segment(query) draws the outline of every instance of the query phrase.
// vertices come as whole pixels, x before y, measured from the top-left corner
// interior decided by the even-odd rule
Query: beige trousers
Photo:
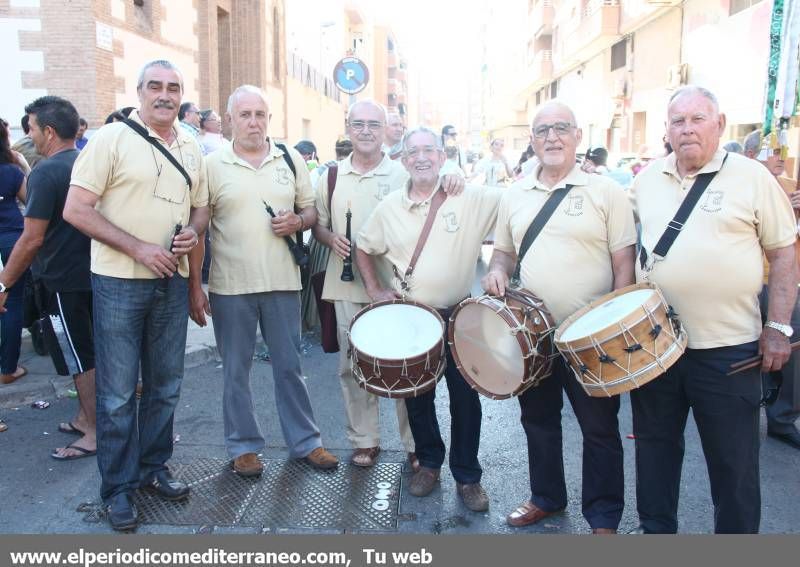
[[[379,407],[380,397],[368,392],[359,386],[352,373],[350,357],[348,355],[348,345],[347,332],[352,319],[366,304],[343,301],[334,301],[338,330],[338,339],[340,347],[339,370],[340,381],[348,420],[347,435],[353,448],[367,448],[380,446]],[[413,453],[415,446],[409,423],[404,399],[396,399],[395,404],[401,440],[406,451]]]

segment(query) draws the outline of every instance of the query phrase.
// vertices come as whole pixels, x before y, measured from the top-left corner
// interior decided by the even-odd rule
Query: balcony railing
[[[581,14],[581,20],[573,30],[566,38],[562,46],[563,51],[562,55],[564,59],[582,59],[590,57],[609,46],[619,38],[620,7],[619,0],[591,0]]]
[[[294,53],[290,52],[287,57],[287,69],[289,76],[295,78],[304,85],[337,102],[341,102],[341,93],[335,85],[332,79],[327,77],[300,57]]]
[[[552,33],[552,29],[555,15],[555,10],[553,4],[553,0],[540,0],[531,7],[528,20],[530,36],[535,38],[543,35]]]

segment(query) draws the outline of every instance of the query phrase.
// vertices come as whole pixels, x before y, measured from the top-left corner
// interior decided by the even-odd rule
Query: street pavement
[[[88,504],[90,511],[99,501],[99,477],[95,457],[60,463],[49,456],[53,449],[76,438],[57,432],[57,424],[74,416],[77,400],[68,397],[72,379],[55,376],[49,358],[34,355],[29,338],[24,338],[22,362],[30,373],[13,385],[0,385],[0,416],[9,427],[0,437],[0,533],[110,533],[106,522],[89,522],[79,508]],[[398,526],[398,533],[588,533],[590,529],[581,515],[581,437],[578,425],[567,400],[563,411],[564,463],[569,499],[567,511],[523,530],[506,527],[504,516],[529,497],[526,446],[516,399],[495,401],[482,397],[483,415],[480,460],[484,470],[483,483],[492,503],[487,513],[473,513],[466,509],[456,494],[454,480],[444,464],[441,483],[429,497],[419,499],[407,493],[409,471],[404,467]],[[187,462],[203,457],[225,459],[221,403],[222,375],[211,328],[200,329],[190,321],[186,355],[186,370],[174,427],[176,439],[174,461]],[[762,484],[762,533],[800,533],[800,508],[795,504],[800,494],[800,451],[766,437],[765,420],[762,416],[761,478]],[[336,371],[338,354],[323,354],[316,335],[305,334],[302,361],[317,421],[326,447],[346,463],[351,451],[346,436],[343,404]],[[713,512],[706,469],[695,425],[690,418],[686,433],[686,448],[679,515],[681,533],[710,533],[713,529]],[[275,411],[271,366],[264,358],[265,346],[260,344],[251,375],[254,398],[267,441],[263,459],[287,459],[287,454]],[[623,394],[620,427],[625,451],[626,505],[619,531],[626,532],[636,528],[634,458],[634,441],[626,436],[632,432],[629,398]],[[382,462],[403,462],[405,457],[397,432],[393,401],[381,400]],[[443,380],[437,388],[437,410],[445,442],[450,437],[446,387]],[[139,527],[139,533],[194,533],[201,527],[149,525]],[[255,528],[203,527],[216,533],[254,533]],[[51,402],[45,410],[30,407],[35,399]]]

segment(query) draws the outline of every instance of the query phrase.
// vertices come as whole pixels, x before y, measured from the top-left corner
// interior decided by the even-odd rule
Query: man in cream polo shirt
[[[191,316],[201,327],[206,324],[205,313],[213,314],[214,334],[222,357],[224,378],[223,407],[225,442],[235,472],[243,476],[259,476],[264,468],[257,455],[266,445],[259,427],[250,386],[250,374],[258,326],[271,355],[277,410],[283,434],[292,458],[303,458],[315,468],[329,469],[338,465],[338,459],[323,448],[300,365],[300,272],[283,238],[315,225],[317,217],[308,172],[301,155],[292,148],[286,148],[297,172],[292,172],[281,149],[267,136],[270,115],[266,95],[257,87],[245,85],[236,89],[229,98],[226,117],[232,128],[233,141],[207,157],[212,232],[211,237],[212,262],[209,278],[209,301],[202,289],[200,273],[204,253],[202,242],[190,255],[192,267],[190,280]],[[272,219],[266,208],[268,204],[277,216]]]
[[[685,326],[688,336],[688,349],[664,375],[631,393],[634,432],[636,439],[637,505],[642,530],[646,533],[675,533],[678,528],[677,513],[684,445],[684,431],[690,407],[699,432],[708,469],[714,510],[715,533],[757,533],[760,521],[759,426],[761,383],[758,368],[728,376],[730,365],[763,352],[762,371],[777,371],[789,359],[790,316],[797,292],[794,247],[797,231],[790,201],[767,169],[746,157],[719,149],[719,139],[725,128],[725,119],[712,92],[690,85],[672,93],[667,110],[667,135],[675,153],[655,162],[637,176],[631,192],[642,227],[642,246],[650,258],[642,265],[637,261],[637,278],[657,283]],[[700,173],[716,173],[664,258],[653,258],[652,250]],[[762,284],[762,253],[770,263],[769,310],[766,325],[762,328],[758,299]]]
[[[432,197],[440,187],[439,171],[445,159],[440,139],[432,130],[420,126],[404,136],[402,162],[411,177],[405,189],[393,192],[382,200],[358,233],[356,245],[357,261],[368,297],[374,301],[400,296],[401,281],[393,275],[395,266],[399,274],[404,274],[410,262],[429,211]],[[501,189],[467,186],[463,194],[446,199],[437,213],[429,236],[410,279],[406,295],[409,299],[426,304],[440,311],[446,322],[452,308],[469,295],[475,272],[476,260],[483,241],[493,226],[501,193]],[[446,383],[450,395],[451,427],[449,464],[460,496],[470,511],[485,511],[490,503],[480,483],[482,470],[478,460],[481,420],[481,405],[477,394],[461,376],[447,347]],[[435,488],[445,456],[445,447],[437,423],[434,390],[406,400],[408,415],[421,468],[411,479],[409,491],[413,496],[426,496]]]
[[[109,519],[114,530],[135,529],[138,520],[131,496],[137,487],[151,489],[169,500],[184,499],[190,491],[186,484],[173,478],[166,465],[173,448],[172,424],[182,379],[188,316],[187,254],[196,244],[208,221],[208,195],[201,146],[179,126],[176,119],[183,91],[182,75],[173,64],[163,60],[146,63],[136,85],[141,107],[130,116],[157,144],[166,149],[188,174],[191,184],[163,154],[124,122],[104,126],[91,139],[75,163],[64,213],[64,219],[92,238],[91,264],[93,295],[97,409],[97,458],[102,481],[101,496],[109,508]],[[140,369],[143,387],[137,418],[135,391]],[[177,224],[183,229],[173,238]]]
[[[571,108],[552,100],[539,108],[532,124],[531,144],[540,164],[533,174],[514,183],[507,191],[501,203],[495,235],[495,248],[483,286],[490,293],[502,295],[514,270],[522,240],[535,217],[554,191],[572,186],[522,260],[520,273],[521,285],[543,300],[557,324],[593,300],[611,291],[633,283],[635,231],[632,209],[622,188],[609,178],[583,172],[574,157],[582,136]],[[527,437],[531,497],[507,517],[507,524],[518,527],[532,524],[566,508],[567,496],[563,466],[561,412],[565,390],[581,427],[583,438],[582,512],[594,533],[614,533],[619,525],[624,505],[623,451],[618,426],[619,398],[595,398],[588,396],[560,356],[555,360],[552,375],[520,396],[521,421]]]

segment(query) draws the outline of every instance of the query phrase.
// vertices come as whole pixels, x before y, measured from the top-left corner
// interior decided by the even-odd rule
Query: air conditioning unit
[[[668,69],[667,87],[670,89],[676,89],[687,83],[688,77],[688,64],[684,63],[671,66]]]

